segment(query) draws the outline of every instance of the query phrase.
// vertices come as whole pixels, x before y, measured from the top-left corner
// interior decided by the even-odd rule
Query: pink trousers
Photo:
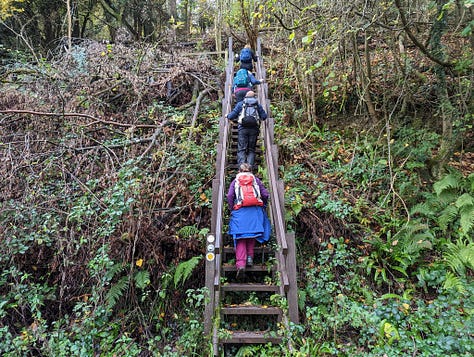
[[[246,266],[246,262],[247,256],[254,257],[255,238],[243,238],[236,240],[235,253],[236,251],[236,267],[239,268],[244,267]]]

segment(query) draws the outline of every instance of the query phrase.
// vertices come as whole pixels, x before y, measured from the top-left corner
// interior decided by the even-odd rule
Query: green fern
[[[411,266],[417,263],[422,255],[422,251],[432,249],[432,243],[434,236],[427,225],[414,219],[407,224],[395,234],[391,237],[389,237],[386,244],[388,245],[385,249],[390,261],[396,262],[399,264],[391,264],[390,268],[398,271],[404,275],[407,275],[406,270]]]
[[[466,285],[464,281],[460,277],[456,276],[451,272],[447,272],[446,279],[443,285],[444,289],[454,289],[460,293],[462,294],[466,293]]]
[[[453,240],[457,238],[468,237],[474,229],[474,174],[469,175],[466,179],[460,172],[453,172],[432,185],[435,194],[429,194],[425,195],[425,202],[418,204],[411,209],[412,216],[418,215],[432,221],[433,232],[437,232],[436,225],[440,228],[444,235],[449,240]]]
[[[150,273],[146,270],[140,270],[135,273],[134,278],[135,284],[137,288],[142,289],[143,289],[150,284],[151,280],[150,279]]]
[[[119,272],[123,271],[124,267],[125,266],[121,263],[113,263],[108,266],[105,275],[105,277],[107,281],[111,281]]]
[[[473,206],[474,204],[474,197],[473,197],[468,193],[466,193],[462,195],[456,200],[456,206],[461,209],[462,207],[469,206]]]
[[[460,219],[460,223],[463,236],[464,234],[467,238],[469,232],[473,230],[474,230],[474,205],[472,206],[468,206],[463,208],[460,212],[461,216]]]
[[[398,240],[398,245],[403,252],[409,255],[412,255],[418,253],[424,249],[432,249],[432,244],[431,242],[434,238],[434,236],[429,229],[429,226],[423,223],[415,221],[412,221],[404,227],[398,232],[393,236],[393,240]]]
[[[446,251],[444,255],[444,259],[453,272],[453,273],[457,273],[460,277],[466,277],[466,269],[474,270],[474,244],[466,239],[460,239],[455,243],[446,243]]]
[[[413,216],[418,214],[427,217],[433,218],[434,216],[434,212],[433,207],[430,203],[430,201],[429,201],[417,204],[411,208],[410,213]]]
[[[178,283],[183,283],[188,279],[191,274],[191,273],[198,264],[202,258],[202,256],[196,256],[187,261],[181,262],[177,267],[174,276],[174,282],[175,288],[180,284]]]
[[[456,206],[454,205],[449,205],[442,210],[438,218],[438,223],[440,227],[444,232],[448,229],[449,225],[456,221],[456,220],[458,216],[458,210]]]
[[[106,298],[107,303],[109,308],[113,308],[119,300],[123,295],[129,285],[129,281],[128,276],[123,276],[116,283],[112,285],[107,293]]]
[[[441,196],[443,193],[452,189],[458,189],[460,186],[460,174],[456,174],[452,173],[454,174],[449,174],[444,177],[433,185],[434,190],[438,196]]]
[[[460,223],[463,234],[467,236],[468,233],[473,229],[474,225],[474,197],[467,193],[460,196],[456,202],[456,207],[460,208],[459,209],[460,217]]]
[[[179,237],[184,238],[189,238],[199,233],[199,231],[195,225],[191,225],[193,226],[185,226],[180,229],[179,230],[177,233]]]

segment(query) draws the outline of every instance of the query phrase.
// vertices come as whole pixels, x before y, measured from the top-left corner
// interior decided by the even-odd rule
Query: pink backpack
[[[236,210],[242,207],[251,206],[263,206],[263,202],[261,196],[260,189],[253,174],[249,172],[242,172],[237,174],[235,182],[235,192],[236,200],[233,208]]]

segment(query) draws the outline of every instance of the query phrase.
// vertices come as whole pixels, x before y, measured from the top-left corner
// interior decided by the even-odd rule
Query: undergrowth
[[[38,79],[37,88],[45,87],[54,102],[41,104],[44,113],[57,108],[56,98],[65,96],[60,88],[67,88],[78,107],[106,113],[111,119],[51,117],[12,114],[3,120],[1,148],[3,183],[0,217],[0,263],[0,351],[2,355],[89,356],[196,356],[207,355],[211,341],[203,337],[202,322],[207,293],[203,288],[203,247],[209,224],[216,138],[220,113],[215,103],[204,103],[205,111],[194,126],[190,128],[189,112],[161,101],[148,86],[145,100],[133,100],[131,85],[116,86],[114,73],[120,73],[137,87],[146,81],[106,66],[108,60],[95,47],[97,75],[96,92],[104,94],[97,98],[88,83],[74,92],[71,86],[82,79],[79,73],[59,75],[64,84],[51,87],[48,79]],[[246,346],[234,351],[236,356],[414,356],[472,356],[474,272],[474,174],[468,176],[454,170],[432,183],[426,165],[439,139],[436,133],[423,129],[394,128],[391,138],[363,130],[339,129],[319,125],[289,125],[275,107],[275,137],[280,151],[281,177],[285,185],[286,218],[289,230],[297,232],[300,323],[281,330],[287,344]],[[7,92],[2,100],[34,106],[29,89]]]

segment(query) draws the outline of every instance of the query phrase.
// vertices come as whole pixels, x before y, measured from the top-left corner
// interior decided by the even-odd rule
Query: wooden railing
[[[232,39],[229,37],[228,60],[226,70],[226,79],[224,93],[224,97],[222,103],[222,116],[219,125],[219,139],[216,152],[216,174],[212,184],[212,211],[211,230],[207,240],[206,269],[206,284],[209,294],[209,303],[206,305],[204,327],[207,335],[212,327],[212,318],[218,303],[218,289],[220,281],[221,258],[223,241],[223,225],[225,202],[225,186],[226,188],[225,176],[227,161],[227,156],[230,134],[230,125],[224,116],[231,111],[232,99],[232,89],[234,65],[233,60]]]
[[[258,97],[268,116],[261,127],[262,131],[267,178],[269,183],[270,203],[270,215],[278,246],[276,256],[278,263],[278,270],[280,273],[281,287],[286,295],[289,309],[288,314],[289,320],[295,323],[299,322],[298,311],[296,277],[296,253],[295,238],[294,234],[286,234],[284,195],[284,184],[278,177],[278,148],[274,141],[274,120],[271,114],[270,103],[268,96],[268,84],[266,81],[266,74],[261,51],[261,42],[258,38],[257,49],[257,55],[259,59],[256,65],[256,72],[257,78],[264,78],[266,82],[258,86]]]
[[[258,86],[257,90],[259,101],[269,116],[261,125],[264,153],[263,163],[267,174],[268,189],[270,194],[269,205],[269,214],[278,247],[275,253],[280,280],[279,293],[287,298],[288,304],[288,320],[298,324],[298,313],[296,275],[296,260],[294,234],[286,233],[284,202],[284,183],[278,179],[278,149],[274,142],[273,134],[274,122],[271,115],[270,104],[268,97],[268,86],[266,82]],[[231,126],[224,116],[231,111],[232,99],[232,86],[234,69],[232,43],[233,39],[229,38],[228,63],[226,69],[225,96],[222,103],[222,115],[219,125],[219,140],[217,146],[216,169],[216,175],[213,182],[211,230],[207,242],[206,271],[206,286],[209,291],[209,300],[205,311],[204,328],[206,335],[210,332],[219,307],[220,285],[222,262],[223,243],[224,211],[226,207],[226,183],[225,179],[231,135]],[[258,40],[257,55],[259,59],[256,64],[256,77],[265,79],[266,75],[261,53],[261,44]]]

